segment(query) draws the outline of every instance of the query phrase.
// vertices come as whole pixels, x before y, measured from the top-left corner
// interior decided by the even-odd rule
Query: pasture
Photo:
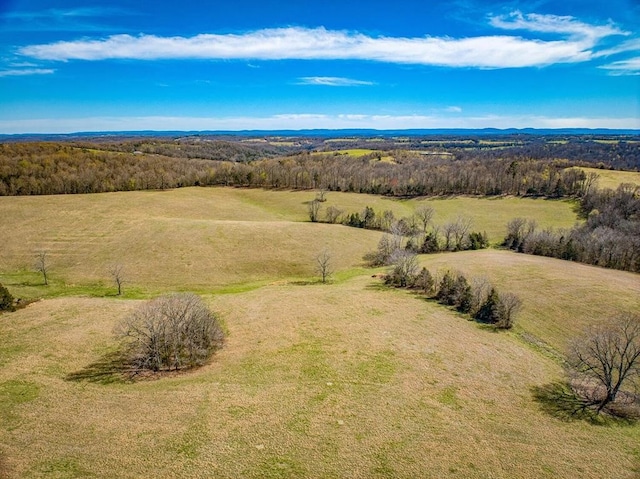
[[[336,225],[308,223],[307,203],[315,198],[315,192],[268,191],[253,189],[214,188],[184,188],[170,191],[123,192],[88,195],[24,197],[0,197],[0,213],[5,220],[0,236],[0,281],[17,289],[16,294],[28,297],[67,291],[71,286],[95,295],[106,294],[104,287],[109,283],[108,266],[117,263],[125,267],[130,291],[146,291],[152,294],[162,291],[187,290],[205,293],[233,287],[252,287],[283,279],[307,279],[313,275],[314,256],[325,247],[333,252],[336,267],[341,271],[363,267],[362,256],[375,248],[382,233]],[[377,211],[392,210],[396,217],[410,216],[418,205],[427,204],[435,208],[434,223],[443,224],[461,215],[473,217],[473,231],[486,231],[491,243],[499,243],[505,235],[507,221],[516,216],[536,219],[541,227],[570,227],[577,221],[571,202],[538,199],[457,197],[445,199],[400,200],[369,195],[329,192],[323,207],[336,206],[346,213],[361,212],[368,205]],[[31,289],[40,282],[32,267],[38,251],[47,251],[53,283],[49,293]]]
[[[580,167],[581,170],[587,173],[593,173],[598,175],[597,184],[598,188],[605,188],[616,189],[620,184],[627,183],[638,185],[640,185],[640,172],[601,169],[593,168],[588,168]]]
[[[390,478],[443,477],[480,478],[632,477],[640,472],[640,425],[603,420],[598,425],[549,413],[539,396],[564,376],[559,358],[569,338],[581,327],[611,313],[640,309],[640,282],[634,274],[493,249],[419,257],[422,264],[438,274],[446,269],[460,270],[470,277],[485,275],[501,289],[521,295],[524,306],[515,330],[498,333],[410,292],[384,288],[362,264],[362,254],[375,248],[381,233],[337,225],[308,223],[306,205],[315,192],[188,188],[171,191],[135,192],[69,196],[0,198],[0,209],[6,225],[1,232],[0,280],[17,296],[45,298],[0,320],[0,477],[117,477],[254,478],[317,477]],[[174,290],[196,291],[218,312],[228,333],[227,344],[208,365],[190,372],[133,382],[123,380],[113,366],[113,327],[145,298]],[[329,191],[326,204],[351,211],[392,209],[397,216],[407,215],[425,201],[434,207],[438,224],[462,214],[474,217],[474,230],[486,230],[493,244],[501,240],[508,220],[516,216],[535,218],[541,226],[570,227],[577,220],[570,202],[510,198],[492,199],[466,198],[399,200]],[[313,256],[325,246],[332,251],[336,273],[330,284],[320,284],[313,272]],[[52,284],[45,288],[31,268],[35,251],[49,250]],[[106,270],[115,261],[126,266],[125,298],[116,298]]]

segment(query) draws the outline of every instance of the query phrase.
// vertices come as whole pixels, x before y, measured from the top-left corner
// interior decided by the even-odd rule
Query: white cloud
[[[458,113],[462,112],[462,108],[458,106],[449,106],[445,108],[444,111],[450,113]]]
[[[640,118],[584,118],[576,117],[556,118],[537,116],[500,116],[496,115],[457,117],[432,115],[389,115],[347,114],[333,115],[309,113],[305,114],[293,113],[261,117],[239,117],[217,118],[191,117],[103,117],[64,119],[46,119],[0,120],[0,133],[71,133],[81,131],[126,131],[155,130],[159,131],[176,130],[190,131],[217,130],[237,131],[244,130],[277,130],[370,128],[382,130],[388,129],[471,128],[588,128],[640,129]]]
[[[603,69],[609,70],[610,75],[618,76],[627,75],[640,75],[640,56],[637,57],[618,61],[605,65],[599,67]]]
[[[620,44],[608,49],[599,51],[595,56],[600,57],[605,57],[627,52],[640,52],[640,38],[636,38],[625,41]]]
[[[17,76],[42,75],[52,74],[56,71],[53,69],[27,68],[29,69],[18,69],[4,70],[0,70],[0,77]]]
[[[298,85],[309,85],[332,86],[340,87],[361,86],[369,86],[374,84],[373,82],[340,77],[333,77],[315,76],[313,77],[303,77],[299,78]]]
[[[621,30],[612,24],[604,25],[592,25],[581,22],[571,16],[544,15],[532,13],[533,14],[523,14],[519,11],[515,11],[507,15],[492,17],[490,20],[491,25],[497,28],[509,30],[525,30],[534,32],[549,33],[568,35],[579,40],[583,40],[593,44],[599,40],[608,36],[617,35],[628,35],[629,33]]]
[[[161,37],[153,35],[115,35],[102,39],[87,39],[26,46],[19,49],[20,54],[37,59],[58,61],[79,60],[136,59],[143,60],[172,59],[188,59],[297,60],[364,60],[390,63],[483,68],[513,68],[588,61],[593,57],[592,49],[597,41],[606,36],[624,33],[612,25],[596,26],[581,23],[570,17],[560,17],[549,15],[523,15],[517,12],[508,17],[496,17],[490,20],[494,26],[504,29],[522,29],[554,33],[566,38],[555,40],[527,39],[522,37],[502,35],[462,38],[440,37],[373,37],[356,32],[334,31],[323,28],[286,28],[264,29],[242,34],[202,34],[191,37]]]

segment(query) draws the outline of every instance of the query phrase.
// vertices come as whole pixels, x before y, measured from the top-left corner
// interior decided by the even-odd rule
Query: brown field
[[[335,225],[308,223],[307,203],[315,198],[315,192],[266,191],[223,188],[185,188],[171,191],[151,191],[59,196],[21,197],[0,197],[0,215],[5,219],[0,234],[0,281],[20,287],[39,283],[36,275],[23,273],[32,269],[36,252],[47,251],[53,280],[61,281],[66,285],[92,285],[97,289],[109,283],[108,266],[118,262],[126,268],[128,285],[148,292],[182,289],[210,292],[228,288],[232,285],[261,285],[277,279],[306,278],[313,275],[313,257],[325,247],[333,251],[336,266],[343,270],[361,267],[363,253],[374,249],[380,236],[379,232],[361,230]],[[390,208],[397,217],[410,216],[416,206],[426,202],[435,209],[434,223],[442,224],[461,215],[474,217],[473,230],[487,231],[490,241],[498,244],[504,236],[507,222],[515,216],[536,218],[541,227],[570,227],[577,221],[571,202],[510,198],[489,199],[464,197],[422,200],[398,200],[368,195],[329,192],[323,208],[333,205],[347,212],[361,212],[367,205],[380,212]],[[22,295],[30,296],[30,291],[21,291]]]
[[[640,281],[638,275],[556,260],[494,250],[421,256],[420,261],[435,273],[449,269],[463,271],[468,277],[485,275],[501,289],[521,295],[525,306],[513,331],[498,333],[410,292],[386,289],[361,266],[362,253],[374,248],[380,233],[339,226],[306,223],[306,202],[314,193],[189,188],[184,190],[59,197],[0,198],[0,209],[8,227],[1,232],[0,281],[17,294],[48,297],[0,320],[0,477],[193,478],[344,478],[514,478],[631,478],[640,475],[640,425],[611,420],[589,421],[550,411],[549,404],[535,398],[564,376],[559,358],[568,340],[585,325],[619,311],[640,311]],[[205,367],[186,373],[135,382],[122,381],[108,359],[116,346],[112,331],[117,322],[141,302],[136,297],[177,289],[198,291],[219,315],[228,333],[227,345]],[[497,242],[510,215],[536,218],[542,225],[569,226],[576,220],[570,203],[509,198],[493,200],[467,198],[397,201],[369,196],[328,193],[328,203],[358,210],[368,205],[406,215],[424,200],[435,206],[438,222],[466,213]],[[104,268],[116,259],[128,268],[134,293],[125,298],[103,297],[110,286]],[[338,271],[332,283],[323,285],[314,280],[312,256],[325,245],[333,251]],[[39,286],[37,274],[24,271],[35,250],[47,246],[50,250],[52,286]]]
[[[597,186],[600,188],[607,188],[616,189],[620,184],[627,183],[631,183],[636,185],[640,185],[640,172],[608,170],[593,168],[579,168],[587,173],[594,173],[598,175]]]

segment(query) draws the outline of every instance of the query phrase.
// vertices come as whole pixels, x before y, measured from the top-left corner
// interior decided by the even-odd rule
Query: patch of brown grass
[[[375,280],[366,275],[335,285],[275,285],[243,293],[210,297],[210,305],[221,314],[229,331],[228,342],[209,365],[189,374],[132,384],[67,381],[64,376],[91,363],[112,348],[111,330],[116,321],[135,306],[135,301],[71,298],[42,301],[12,315],[12,322],[1,324],[3,338],[23,346],[0,372],[0,383],[17,377],[38,383],[41,396],[16,410],[20,420],[16,429],[0,431],[0,438],[18,476],[44,477],[52,470],[97,477],[301,477],[489,477],[627,477],[634,467],[634,446],[640,438],[639,427],[595,428],[583,422],[564,423],[545,413],[532,398],[531,388],[556,380],[561,371],[555,363],[522,344],[513,333],[499,334],[483,329],[448,310],[403,291],[372,289]]]
[[[489,249],[485,250],[422,256],[423,263],[434,272],[450,269],[463,272],[468,278],[485,276],[502,291],[516,293],[523,301],[523,307],[517,321],[520,328],[550,344],[559,351],[564,351],[567,341],[579,333],[588,325],[623,312],[637,311],[640,307],[640,280],[637,274],[609,269],[551,258],[521,254],[509,251]]]

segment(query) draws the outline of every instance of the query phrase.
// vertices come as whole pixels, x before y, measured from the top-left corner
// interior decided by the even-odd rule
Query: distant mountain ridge
[[[313,129],[291,130],[241,130],[237,131],[225,130],[158,131],[154,130],[126,131],[106,131],[41,134],[32,133],[16,134],[0,134],[0,141],[23,141],[72,140],[94,138],[110,139],[140,137],[173,137],[196,136],[231,136],[252,137],[256,136],[323,137],[348,137],[352,136],[371,137],[380,136],[384,137],[397,136],[485,136],[520,135],[544,136],[559,135],[640,135],[640,129],[572,128],[548,129],[526,128],[521,129],[515,128],[502,129],[494,128],[472,129],[456,129],[445,128],[441,129],[401,129],[387,130],[365,129]]]

